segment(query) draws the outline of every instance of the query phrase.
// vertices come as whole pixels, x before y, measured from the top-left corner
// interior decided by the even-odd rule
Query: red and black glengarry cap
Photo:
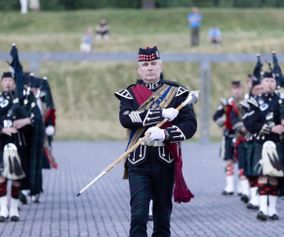
[[[145,61],[151,61],[160,59],[160,55],[158,50],[156,46],[155,46],[151,48],[149,47],[143,48],[139,48],[138,57],[138,62]]]

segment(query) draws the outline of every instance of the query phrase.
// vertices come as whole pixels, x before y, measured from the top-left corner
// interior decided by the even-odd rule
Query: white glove
[[[46,135],[51,136],[53,136],[55,132],[55,130],[54,126],[50,125],[46,127],[45,131]]]
[[[148,136],[147,141],[154,141],[152,140],[164,141],[165,137],[165,134],[164,129],[161,129],[157,127],[151,127],[146,131],[145,135]]]
[[[162,117],[169,120],[169,121],[173,121],[177,116],[179,113],[180,112],[176,109],[174,108],[166,108],[168,109],[163,109],[162,112]]]

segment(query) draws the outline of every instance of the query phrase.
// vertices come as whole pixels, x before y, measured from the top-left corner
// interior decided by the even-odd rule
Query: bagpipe
[[[49,84],[46,78],[42,79],[42,78],[35,77],[32,73],[24,73],[23,68],[21,64],[19,59],[18,50],[15,44],[13,44],[10,53],[12,60],[9,64],[12,72],[16,81],[15,97],[13,101],[13,104],[7,116],[13,120],[29,117],[31,121],[34,121],[36,114],[36,105],[39,109],[41,114],[42,120],[46,128],[45,131],[46,136],[44,137],[43,153],[47,160],[50,167],[57,169],[58,165],[55,160],[52,154],[51,144],[53,136],[55,132],[55,122],[56,120],[54,103]],[[35,92],[31,91],[36,88]],[[41,106],[44,102],[45,106]]]
[[[272,62],[267,62],[269,70],[273,75],[277,83],[277,86],[280,87],[284,88],[284,78],[281,67],[280,67],[277,56],[275,51],[272,51]],[[258,53],[257,55],[257,61],[253,71],[253,75],[255,79],[260,80],[262,79],[263,75],[263,64],[261,61],[260,55]]]

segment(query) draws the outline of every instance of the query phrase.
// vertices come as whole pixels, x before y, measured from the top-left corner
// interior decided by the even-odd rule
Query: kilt
[[[259,162],[261,158],[262,152],[263,143],[257,142],[248,142],[247,147],[247,152],[245,160],[245,175],[249,177],[253,177],[254,176],[256,177],[262,175],[257,169],[258,163]],[[276,143],[276,147],[278,155],[283,164],[284,164],[284,145],[281,143]]]
[[[249,177],[256,177],[260,175],[255,168],[257,164],[261,158],[262,144],[253,141],[249,141],[247,144],[247,150],[245,160],[245,167],[244,171],[246,176]]]

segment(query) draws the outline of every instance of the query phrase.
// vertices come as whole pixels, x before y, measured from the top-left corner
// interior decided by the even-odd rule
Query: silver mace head
[[[200,91],[196,91],[198,90],[194,91],[190,91],[190,92],[187,98],[182,104],[184,106],[186,106],[188,104],[195,104],[197,103]]]

